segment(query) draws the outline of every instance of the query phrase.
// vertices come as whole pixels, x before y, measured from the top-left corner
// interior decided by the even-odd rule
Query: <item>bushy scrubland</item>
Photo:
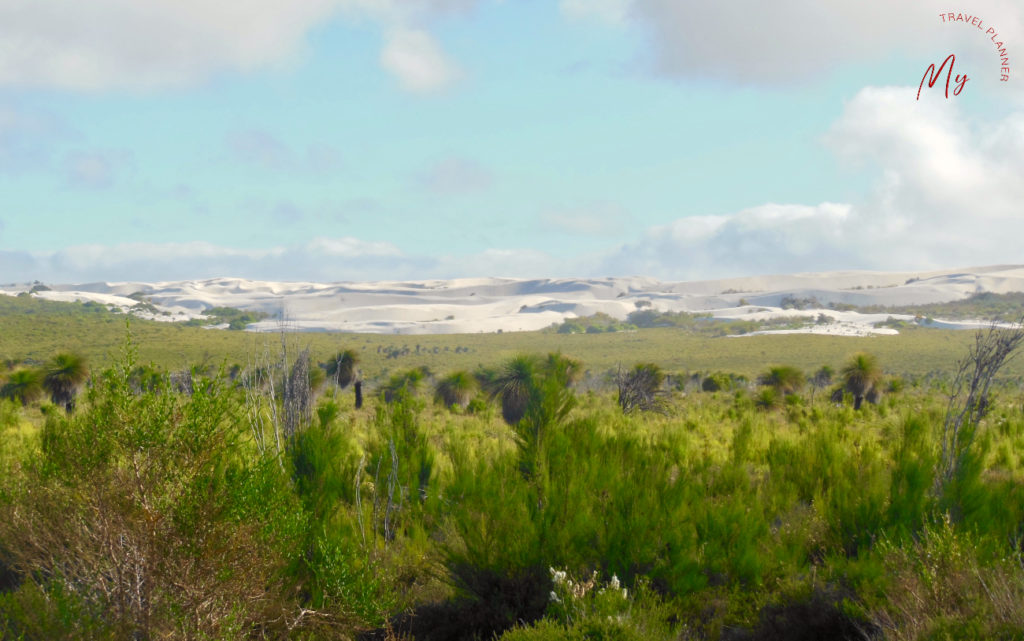
[[[0,634],[9,639],[503,639],[507,641],[599,639],[1009,639],[1024,636],[1024,411],[1019,385],[1011,379],[993,391],[968,447],[961,450],[949,479],[940,478],[948,386],[889,388],[889,393],[857,410],[820,392],[812,401],[791,372],[778,368],[762,381],[778,400],[767,404],[752,386],[661,388],[656,412],[624,411],[612,391],[577,392],[573,383],[579,364],[560,356],[518,358],[508,370],[493,373],[467,404],[397,383],[356,411],[349,396],[328,385],[292,435],[274,418],[286,414],[280,395],[258,404],[224,375],[192,380],[185,391],[158,374],[139,385],[130,345],[117,366],[95,376],[72,412],[0,402]],[[509,415],[506,397],[514,387],[521,413]]]

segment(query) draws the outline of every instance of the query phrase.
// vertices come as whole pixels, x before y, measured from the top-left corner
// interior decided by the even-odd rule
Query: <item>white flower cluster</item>
[[[589,580],[574,583],[568,576],[566,571],[549,567],[553,584],[557,587],[564,586],[568,595],[575,599],[581,599],[591,590],[597,586],[597,574],[595,570]],[[628,592],[626,588],[622,587],[617,575],[613,574],[606,586],[614,591],[621,591],[622,599],[628,599]],[[554,602],[562,602],[554,590],[550,592],[549,599]],[[599,587],[597,591],[601,593],[605,593],[605,587]]]

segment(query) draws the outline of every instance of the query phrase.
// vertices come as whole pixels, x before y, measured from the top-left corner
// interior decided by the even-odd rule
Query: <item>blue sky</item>
[[[196,0],[101,0],[73,5],[59,0],[5,0],[0,7],[0,98],[0,281],[159,280],[232,276],[277,280],[349,280],[492,276],[581,276],[646,275],[672,280],[834,269],[923,269],[1021,261],[1017,241],[1024,230],[1024,103],[1014,55],[1024,48],[1021,10],[1011,2],[988,0],[958,8],[976,18],[944,23],[935,2],[781,2],[769,11],[749,0],[723,4],[643,0],[364,0],[226,1],[215,10]],[[938,85],[914,100],[924,68],[957,52],[956,72],[971,76],[961,95],[944,98]],[[1010,81],[999,82],[1001,59],[988,27],[993,26],[1009,54]]]

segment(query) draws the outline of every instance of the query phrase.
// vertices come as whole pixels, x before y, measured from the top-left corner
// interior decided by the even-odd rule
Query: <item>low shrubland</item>
[[[113,368],[95,372],[70,413],[42,396],[29,402],[0,400],[0,636],[12,639],[138,638],[461,639],[865,639],[1020,638],[1024,633],[1024,412],[1017,380],[998,379],[973,406],[953,458],[945,453],[954,380],[894,387],[870,355],[851,353],[832,383],[840,401],[813,391],[810,372],[768,361],[755,379],[722,374],[703,392],[702,376],[669,377],[650,362],[625,371],[657,404],[623,404],[614,387],[579,389],[582,364],[561,354],[515,356],[473,382],[465,371],[419,368],[396,375],[358,410],[338,385],[360,378],[338,353],[324,387],[297,364],[306,352],[261,363],[261,374],[196,371],[186,388],[152,367],[141,384],[135,346],[127,345]],[[283,418],[308,393],[313,407],[287,430]]]

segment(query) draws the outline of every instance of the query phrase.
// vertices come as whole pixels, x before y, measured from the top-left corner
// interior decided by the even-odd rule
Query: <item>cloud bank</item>
[[[429,91],[443,87],[455,77],[455,66],[447,60],[433,36],[416,26],[436,15],[470,11],[476,0],[229,0],[213,3],[202,0],[90,0],[86,2],[67,2],[63,0],[10,0],[0,3],[0,87],[41,87],[77,91],[98,91],[115,89],[162,90],[195,85],[221,72],[244,72],[288,66],[303,57],[309,32],[337,18],[378,23],[387,33],[381,57],[382,68],[395,75],[401,86],[414,91]]]

